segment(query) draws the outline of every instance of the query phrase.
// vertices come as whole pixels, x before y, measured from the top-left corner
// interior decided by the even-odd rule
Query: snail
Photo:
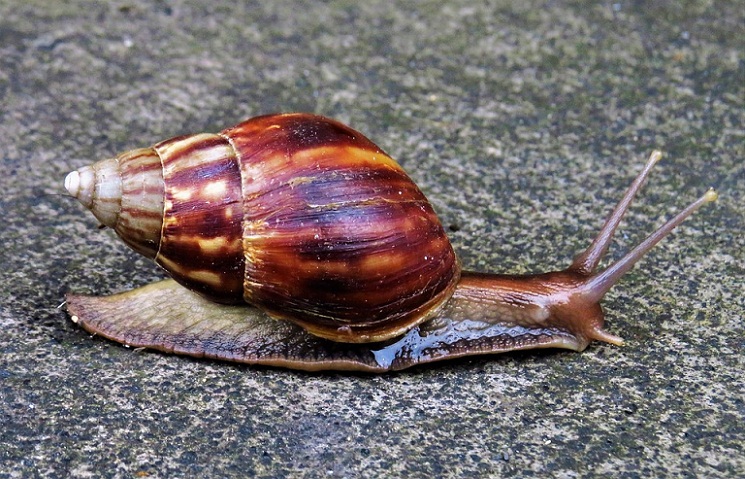
[[[606,331],[599,300],[642,256],[700,206],[718,197],[712,188],[615,263],[595,272],[626,210],[661,154],[655,150],[589,247],[562,271],[522,276],[464,272],[430,203],[398,164],[362,134],[334,120],[306,113],[257,116],[219,133],[180,136],[75,170],[65,178],[65,188],[131,248],[156,262],[173,278],[107,297],[67,294],[67,308],[72,320],[91,333],[128,345],[199,357],[308,370],[350,370],[382,372],[450,358],[537,348],[563,348],[582,352],[593,339],[621,346],[623,339]]]

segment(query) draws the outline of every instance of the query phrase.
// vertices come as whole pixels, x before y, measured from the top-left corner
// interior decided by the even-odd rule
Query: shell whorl
[[[398,164],[362,134],[336,121],[314,115],[289,114],[257,117],[222,132],[230,141],[241,158],[244,206],[243,236],[246,271],[244,289],[246,302],[258,305],[274,316],[294,321],[313,334],[339,341],[368,342],[394,337],[429,318],[454,291],[460,272],[454,252],[435,213],[423,194]]]
[[[149,258],[155,259],[160,245],[164,195],[161,161],[156,152],[150,147],[128,151],[114,158],[104,160],[70,173],[65,180],[65,187],[70,195],[76,198],[93,213],[102,224],[113,229],[131,248]]]
[[[346,342],[371,342],[395,337],[428,318],[451,296],[460,274],[458,262],[440,223],[426,198],[396,162],[360,133],[333,120],[305,113],[256,117],[218,134],[198,134],[174,138],[73,172],[66,178],[66,187],[105,224],[112,227],[134,249],[153,258],[180,283],[214,300],[231,303],[242,299],[267,311],[270,315],[298,323],[315,335]],[[126,198],[138,189],[146,194],[150,207]],[[129,221],[140,216],[151,230],[146,236]],[[149,157],[148,166],[129,167],[134,158]],[[124,179],[130,173],[141,174],[148,169],[150,179]],[[121,184],[121,210],[115,213],[117,185]],[[138,232],[144,241],[127,238],[131,231]],[[160,200],[151,198],[159,194],[151,184],[160,182]],[[161,222],[149,218],[157,209]],[[112,179],[111,171],[117,172],[121,179]]]

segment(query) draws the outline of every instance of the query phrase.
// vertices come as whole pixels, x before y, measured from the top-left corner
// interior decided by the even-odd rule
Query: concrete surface
[[[0,0],[0,243],[0,478],[33,477],[535,477],[745,477],[745,383],[743,371],[745,240],[745,13],[741,2],[572,2],[427,2],[215,2],[169,1],[61,2]],[[435,205],[466,268],[520,273],[563,267],[585,244],[653,147],[667,153],[622,229],[612,257],[638,242],[656,224],[713,185],[722,198],[686,224],[630,273],[605,301],[610,331],[627,339],[625,348],[594,344],[585,353],[545,352],[475,358],[389,375],[315,374],[216,363],[128,349],[82,332],[59,307],[67,290],[100,294],[127,289],[163,277],[155,267],[131,253],[62,190],[64,173],[94,160],[182,133],[217,130],[252,115],[280,111],[310,111],[335,117],[360,130],[401,161]]]

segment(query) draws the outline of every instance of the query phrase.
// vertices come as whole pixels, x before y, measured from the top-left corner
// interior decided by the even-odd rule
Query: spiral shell
[[[157,262],[178,282],[212,300],[225,303],[247,302],[264,310],[274,317],[293,321],[317,336],[345,342],[371,342],[395,337],[432,316],[451,295],[461,273],[452,248],[429,202],[398,164],[362,134],[336,121],[306,113],[256,117],[216,134],[204,133],[177,137],[148,148],[134,150],[69,174],[65,187],[132,248]]]

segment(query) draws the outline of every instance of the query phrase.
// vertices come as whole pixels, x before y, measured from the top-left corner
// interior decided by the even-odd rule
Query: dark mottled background
[[[737,1],[630,2],[546,1],[453,1],[215,2],[167,1],[61,2],[0,0],[0,264],[0,477],[500,477],[742,477],[745,473],[743,344],[745,249],[745,8]],[[583,353],[545,352],[477,358],[387,375],[313,374],[215,363],[128,349],[82,332],[59,307],[67,290],[109,294],[160,278],[157,268],[125,249],[77,203],[61,194],[65,172],[117,152],[187,132],[214,131],[256,114],[302,110],[333,116],[364,132],[403,164],[433,202],[466,268],[520,273],[564,266],[585,244],[652,148],[663,148],[667,155],[620,232],[612,257],[636,243],[656,224],[713,184],[723,197],[685,225],[623,280],[605,301],[611,331],[628,339],[625,348],[596,344]]]

